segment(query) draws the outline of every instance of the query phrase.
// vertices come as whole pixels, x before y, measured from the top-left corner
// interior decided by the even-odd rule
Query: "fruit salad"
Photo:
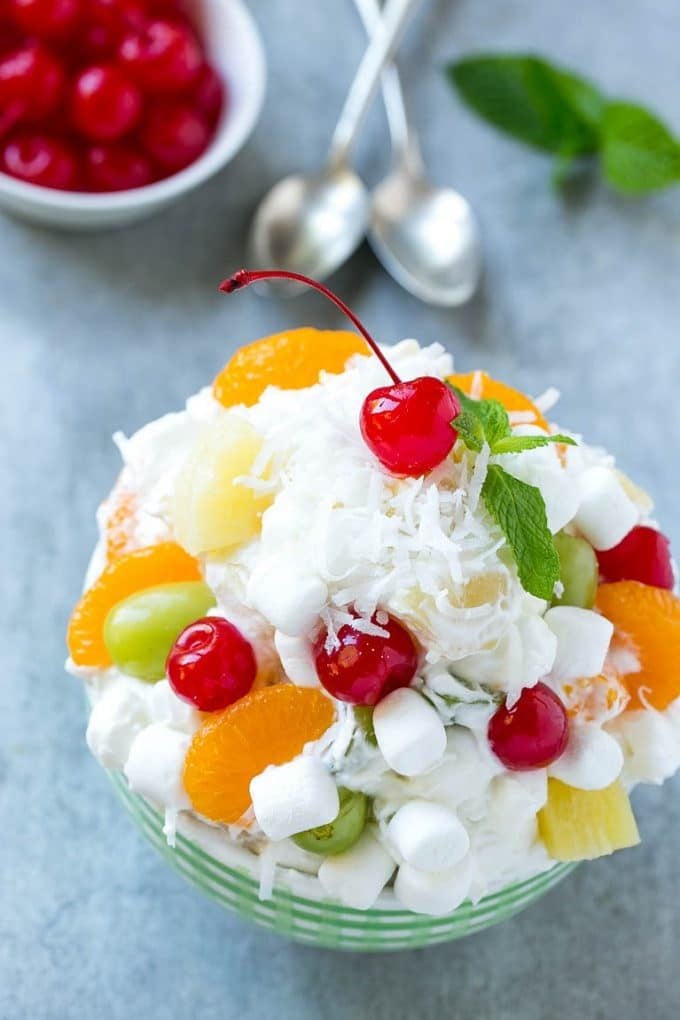
[[[293,329],[243,347],[185,409],[154,421],[129,438],[116,435],[124,468],[99,513],[100,539],[68,629],[69,671],[84,681],[92,704],[86,740],[97,759],[164,814],[168,843],[181,831],[222,860],[260,877],[262,894],[304,881],[318,899],[365,911],[377,904],[435,916],[556,866],[610,854],[640,842],[629,794],[637,783],[661,783],[680,767],[680,606],[668,541],[654,520],[651,498],[616,467],[613,457],[552,420],[554,389],[534,400],[483,371],[459,374],[443,345],[406,340],[380,347],[348,309],[352,331]],[[228,293],[270,274],[240,272],[222,286]]]
[[[65,191],[114,192],[142,187],[179,172],[200,157],[210,144],[225,106],[225,85],[207,57],[189,9],[181,0],[0,0],[0,171],[27,183]]]

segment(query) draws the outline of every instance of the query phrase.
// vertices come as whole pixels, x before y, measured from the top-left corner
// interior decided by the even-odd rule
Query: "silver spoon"
[[[392,64],[383,72],[382,87],[393,150],[393,167],[390,173],[373,191],[369,228],[369,240],[376,255],[386,269],[403,287],[422,300],[434,305],[453,306],[466,302],[475,292],[481,272],[481,246],[478,225],[469,203],[456,190],[434,186],[428,182],[417,136],[408,120],[398,73]],[[378,0],[354,0],[369,37],[378,31],[381,21],[381,12]]]
[[[361,62],[334,132],[325,168],[318,174],[289,176],[273,187],[258,207],[252,224],[249,247],[254,264],[294,271],[322,280],[329,276],[353,254],[365,236],[369,218],[370,204],[365,186],[348,161],[348,154],[379,84],[381,72],[393,56],[408,18],[420,0],[387,0],[384,13]]]

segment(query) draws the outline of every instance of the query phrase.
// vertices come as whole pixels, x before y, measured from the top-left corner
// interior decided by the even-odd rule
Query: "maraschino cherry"
[[[491,718],[488,729],[488,736],[492,751],[509,770],[524,771],[545,767],[559,758],[566,748],[568,740],[568,718],[565,707],[557,695],[546,685],[539,682],[534,687],[524,689],[516,703],[510,709],[505,705],[501,706]]]
[[[390,473],[400,476],[416,477],[428,472],[440,464],[453,449],[457,436],[453,423],[460,412],[460,405],[455,395],[444,382],[434,377],[422,377],[409,381],[402,381],[365,327],[349,308],[325,286],[301,274],[274,270],[252,272],[242,269],[221,284],[220,290],[230,293],[259,281],[278,278],[300,282],[318,291],[335,304],[350,320],[364,338],[391,378],[393,384],[373,390],[365,400],[361,410],[360,427],[365,442],[380,462]]]
[[[385,696],[398,688],[410,686],[418,668],[418,652],[410,633],[394,618],[384,613],[385,619],[373,619],[385,632],[384,636],[366,634],[348,623],[338,630],[336,646],[326,649],[326,631],[320,634],[314,646],[314,655],[317,674],[322,685],[335,698],[355,705],[374,706]]]
[[[176,640],[169,654],[166,667],[170,685],[178,697],[203,711],[210,712],[226,708],[247,694],[253,685],[257,669],[255,657],[250,643],[232,623],[222,617],[204,617],[187,626]]]
[[[617,546],[605,551],[596,551],[597,558],[602,579],[607,582],[615,582],[625,580],[632,580],[660,588],[672,590],[675,585],[669,541],[660,531],[648,526],[640,525],[633,528]]]

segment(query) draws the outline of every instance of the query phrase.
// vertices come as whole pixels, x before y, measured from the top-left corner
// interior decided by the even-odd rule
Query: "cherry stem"
[[[275,270],[252,271],[241,269],[220,284],[220,291],[229,294],[248,286],[259,281],[274,279],[285,279],[295,281],[310,287],[320,293],[337,306],[352,323],[364,338],[395,384],[400,384],[401,380],[373,338],[358,318],[340,298],[322,284],[304,275],[292,272]]]

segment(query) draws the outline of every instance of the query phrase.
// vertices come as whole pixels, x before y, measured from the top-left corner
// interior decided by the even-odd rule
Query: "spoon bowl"
[[[427,303],[443,306],[456,306],[468,300],[476,290],[480,278],[482,258],[478,225],[468,202],[454,189],[436,187],[404,167],[398,167],[374,190],[369,231],[369,240],[377,256],[389,273],[407,290]]]
[[[257,265],[269,265],[321,279],[328,277],[352,255],[363,239],[369,212],[369,198],[363,182],[349,166],[341,163],[313,176],[293,175],[282,180],[271,190],[259,206],[252,224],[250,245],[252,261]],[[286,284],[286,290],[298,289],[296,285]]]

